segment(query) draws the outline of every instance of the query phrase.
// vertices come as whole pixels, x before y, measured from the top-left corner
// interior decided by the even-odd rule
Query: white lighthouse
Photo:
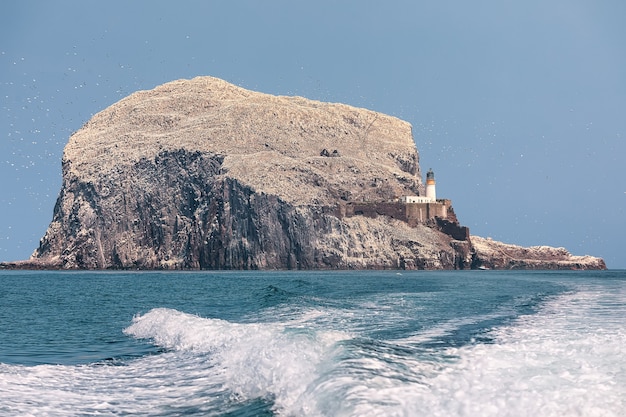
[[[430,199],[432,202],[436,202],[436,193],[434,172],[430,168],[426,176],[426,198]]]

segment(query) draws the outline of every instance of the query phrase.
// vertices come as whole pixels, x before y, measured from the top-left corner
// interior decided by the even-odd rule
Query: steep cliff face
[[[63,184],[49,228],[28,264],[32,267],[79,269],[135,268],[144,269],[357,269],[378,268],[433,269],[469,268],[477,265],[476,251],[462,233],[445,233],[447,229],[458,231],[453,225],[435,222],[413,226],[389,216],[338,216],[338,207],[350,202],[387,202],[402,196],[423,194],[418,155],[408,123],[383,114],[339,104],[323,103],[296,97],[278,97],[245,90],[210,76],[167,83],[152,90],[135,93],[94,116],[88,123],[70,138],[63,156]]]
[[[64,184],[54,214],[53,220],[34,257],[48,264],[71,269],[135,268],[144,269],[260,269],[283,268],[291,269],[438,268],[470,267],[469,241],[451,245],[452,238],[424,225],[413,229],[403,222],[383,217],[378,219],[362,218],[338,219],[332,206],[292,204],[275,195],[256,191],[236,178],[222,173],[225,156],[180,150],[175,152],[160,152],[152,160],[142,159],[130,166],[117,168],[116,173],[95,184],[81,181],[64,170]]]

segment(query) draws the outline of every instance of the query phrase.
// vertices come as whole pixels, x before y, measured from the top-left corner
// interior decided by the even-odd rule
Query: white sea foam
[[[622,416],[626,410],[626,329],[623,319],[626,315],[625,293],[601,294],[590,289],[562,296],[550,303],[537,315],[522,317],[515,325],[495,331],[496,343],[450,350],[460,358],[454,365],[447,368],[432,381],[430,396],[434,409],[440,410],[440,414],[496,416],[565,416],[569,415],[592,416]]]
[[[186,367],[184,362],[171,355],[158,355],[136,361],[128,366],[103,366],[87,365],[79,366],[43,365],[31,367],[0,365],[0,415],[25,415],[52,416],[126,414],[150,414],[150,409],[154,412],[170,408],[184,397],[187,407],[198,406],[210,411],[212,398],[219,399],[220,387],[206,381],[214,381],[210,367]],[[213,392],[211,396],[202,395],[207,392]]]
[[[318,386],[305,401],[318,403],[318,415],[351,416],[585,416],[619,417],[626,414],[626,325],[623,320],[626,315],[626,298],[623,291],[611,294],[599,293],[589,289],[553,300],[538,314],[520,318],[515,324],[493,331],[494,343],[469,345],[461,348],[449,348],[440,355],[430,358],[426,355],[383,352],[375,356],[360,355],[339,365],[340,370]],[[414,340],[396,341],[398,347],[414,345]]]
[[[311,331],[301,328],[289,328],[277,323],[233,323],[223,320],[203,318],[169,309],[158,308],[136,318],[124,332],[135,337],[150,339],[169,351],[132,361],[125,366],[102,365],[60,366],[45,365],[30,367],[0,364],[0,414],[23,415],[64,415],[108,413],[132,413],[147,414],[169,412],[176,414],[176,403],[182,403],[185,407],[208,412],[224,409],[224,403],[263,398],[274,402],[276,411],[287,412],[316,377],[336,342],[349,337],[344,333],[333,331]]]
[[[21,415],[176,414],[179,406],[207,415],[221,413],[230,403],[263,398],[273,402],[277,414],[287,416],[605,416],[623,416],[626,409],[626,296],[623,289],[609,294],[590,287],[553,299],[537,314],[522,317],[510,325],[492,331],[493,343],[443,349],[420,347],[420,343],[466,324],[467,320],[451,321],[401,340],[370,340],[353,332],[356,309],[342,311],[335,307],[330,315],[322,308],[299,311],[299,317],[261,323],[239,323],[200,317],[169,309],[155,309],[135,318],[125,332],[133,337],[152,340],[166,352],[133,360],[124,365],[39,366],[29,367],[0,364],[0,414]],[[343,320],[350,322],[345,331],[339,331]]]
[[[273,399],[279,409],[289,409],[292,405],[313,381],[335,343],[349,337],[346,333],[334,331],[320,331],[308,330],[301,327],[288,327],[280,323],[233,323],[222,320],[202,318],[168,309],[154,309],[146,314],[135,318],[132,325],[124,331],[134,337],[153,339],[158,345],[174,350],[208,354],[206,360],[212,363],[216,372],[221,373],[223,386],[236,395],[244,399],[251,399],[260,397]]]

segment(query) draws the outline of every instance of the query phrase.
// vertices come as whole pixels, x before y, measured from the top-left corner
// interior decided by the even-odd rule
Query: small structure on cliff
[[[341,217],[363,216],[376,219],[379,215],[402,221],[414,228],[418,225],[429,225],[457,240],[470,241],[469,228],[460,225],[453,209],[451,199],[436,199],[436,185],[433,170],[429,169],[427,173],[426,190],[426,196],[413,196],[405,195],[394,201],[362,202],[350,202],[339,205],[337,215]]]
[[[426,196],[402,196],[400,200],[406,207],[407,219],[410,219],[409,223],[416,220],[419,223],[424,223],[435,218],[448,219],[448,213],[452,211],[451,201],[446,199],[437,200],[436,195],[436,183],[432,168],[427,172],[426,179]],[[457,222],[456,217],[452,221]]]
[[[427,173],[426,190],[426,196],[402,196],[400,200],[404,203],[411,203],[413,204],[418,203],[422,204],[431,203],[437,203],[436,194],[436,183],[432,169],[431,167]]]
[[[426,190],[426,197],[433,201],[436,201],[436,190],[435,188],[436,184],[434,174],[431,167],[427,173]]]

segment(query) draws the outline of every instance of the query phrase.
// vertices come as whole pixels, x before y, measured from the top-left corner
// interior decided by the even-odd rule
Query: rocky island
[[[604,269],[602,258],[573,256],[563,249],[540,247],[524,248],[475,237],[458,222],[450,200],[438,200],[426,194],[410,124],[394,117],[361,108],[294,97],[275,96],[247,90],[211,76],[170,82],[148,91],[138,91],[92,117],[84,126],[70,137],[62,159],[63,182],[50,225],[30,260],[5,264],[4,268],[99,269],[458,269],[485,268],[578,269]]]

